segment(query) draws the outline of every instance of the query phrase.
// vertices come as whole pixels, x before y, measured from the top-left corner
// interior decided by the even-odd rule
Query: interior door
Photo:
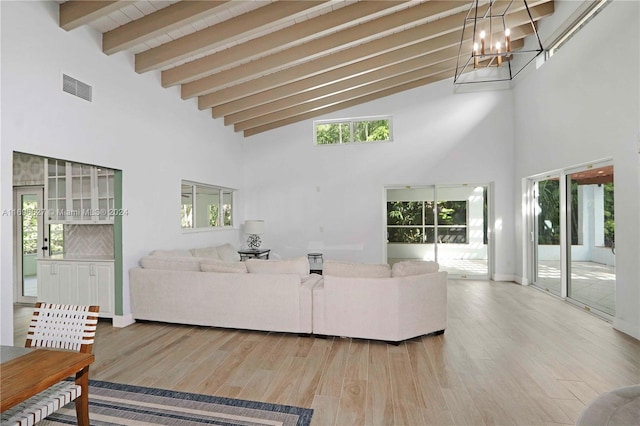
[[[14,204],[15,208],[14,223],[15,234],[14,241],[14,248],[16,268],[16,280],[15,285],[17,302],[26,303],[35,303],[38,295],[37,260],[43,257],[44,232],[43,213],[44,209],[43,198],[44,187],[24,187],[16,188],[14,192],[15,198]]]

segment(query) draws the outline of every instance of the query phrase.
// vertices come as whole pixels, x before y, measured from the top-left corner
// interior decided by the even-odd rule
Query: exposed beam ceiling
[[[462,28],[471,0],[412,0],[358,1],[354,0],[194,1],[72,1],[60,3],[60,26],[68,31],[83,25],[90,25],[102,34],[103,53],[110,54],[126,51],[135,56],[135,72],[160,72],[163,87],[180,85],[183,99],[198,97],[198,109],[211,109],[212,116],[248,136],[300,121],[449,78],[453,75],[462,34]],[[524,45],[524,38],[533,32],[522,1],[514,0],[507,21],[512,30],[512,47],[515,51]],[[554,12],[554,0],[528,0],[532,15],[536,22]],[[496,0],[495,8],[504,7],[512,0]],[[465,42],[465,51],[472,43]]]

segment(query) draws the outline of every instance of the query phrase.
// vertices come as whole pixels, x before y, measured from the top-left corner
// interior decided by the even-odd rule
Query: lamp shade
[[[264,225],[264,220],[247,220],[246,222],[245,220],[244,230],[245,234],[250,234],[259,235],[264,233],[265,226]]]

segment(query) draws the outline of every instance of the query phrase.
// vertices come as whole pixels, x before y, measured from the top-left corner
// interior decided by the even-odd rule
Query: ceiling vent
[[[90,102],[92,101],[92,86],[89,85],[67,75],[63,74],[63,91],[71,94],[78,97],[86,100]]]

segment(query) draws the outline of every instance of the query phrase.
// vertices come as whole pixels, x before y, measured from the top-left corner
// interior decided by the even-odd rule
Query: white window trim
[[[223,198],[225,193],[231,193],[231,199],[232,210],[231,215],[231,225],[226,225],[216,226],[183,228],[179,222],[180,231],[183,233],[216,232],[225,230],[236,229],[235,222],[236,224],[235,215],[236,193],[237,189],[188,180],[181,180],[181,185],[191,185],[192,187],[197,186],[220,190],[219,197],[219,205],[223,206]],[[223,210],[219,208],[219,221],[223,223]],[[196,211],[196,200],[194,196],[193,199],[192,211]]]
[[[549,42],[545,44],[549,47],[546,52],[547,59],[552,57],[558,49],[562,47],[565,43],[579,32],[583,27],[609,4],[613,0],[601,0],[597,1],[585,1],[567,20],[557,31],[552,34]]]

